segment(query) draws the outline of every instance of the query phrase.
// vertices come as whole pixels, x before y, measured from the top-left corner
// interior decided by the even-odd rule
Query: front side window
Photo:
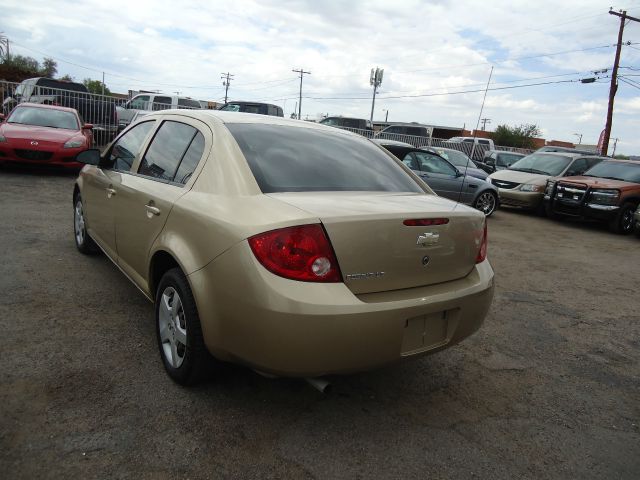
[[[131,109],[148,110],[148,106],[150,98],[148,95],[140,95],[142,96],[138,96],[131,100],[129,108]]]
[[[69,111],[58,110],[51,108],[29,107],[17,107],[11,114],[7,120],[8,123],[30,125],[63,129],[78,130],[79,128],[78,120],[75,114]]]
[[[567,176],[581,175],[583,173],[588,169],[588,164],[587,159],[583,158],[579,158],[574,161],[569,168],[565,174]]]
[[[260,188],[263,193],[316,191],[383,191],[424,193],[423,189],[387,154],[378,147],[364,138],[319,129],[291,126],[243,123],[226,125],[238,144]]]
[[[138,171],[139,174],[155,178],[166,181],[173,181],[179,165],[181,161],[192,141],[198,132],[194,127],[181,123],[173,121],[165,121],[155,135],[140,164]]]
[[[499,153],[501,154],[497,154],[497,165],[505,167],[513,164],[517,161],[524,157],[521,157],[523,156],[504,153]]]
[[[457,176],[457,170],[453,166],[443,159],[437,156],[424,152],[415,152],[415,155],[420,165],[420,170],[431,173],[436,173],[451,176]]]
[[[113,169],[121,171],[130,171],[132,165],[136,157],[140,152],[145,139],[155,122],[153,121],[148,121],[136,125],[126,132],[116,141],[111,150],[109,158]]]

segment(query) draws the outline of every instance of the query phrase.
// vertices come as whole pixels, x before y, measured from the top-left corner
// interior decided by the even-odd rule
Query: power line
[[[629,81],[623,77],[618,77],[621,81],[635,88],[640,89],[640,85],[633,83]]]

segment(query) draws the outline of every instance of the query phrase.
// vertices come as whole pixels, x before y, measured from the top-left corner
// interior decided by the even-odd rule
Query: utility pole
[[[620,24],[614,64],[611,77],[611,79],[607,115],[603,141],[601,155],[606,156],[608,148],[612,125],[613,108],[614,100],[617,90],[617,76],[619,64],[622,42],[625,23],[627,19],[633,21],[640,22],[640,19],[634,17],[628,16],[626,11],[616,12],[610,10],[609,14],[620,17]]]
[[[377,66],[375,69],[371,68],[370,83],[373,87],[373,93],[372,106],[370,118],[370,122],[373,122],[373,118],[375,106],[375,99],[378,87],[381,85],[383,77],[384,69],[379,69]]]
[[[617,145],[617,143],[619,139],[617,138],[614,139],[614,144],[612,153],[611,157],[614,158]]]
[[[102,72],[102,96],[106,95],[105,94],[105,74],[106,73]]]
[[[225,86],[225,98],[224,102],[226,105],[228,98],[228,91],[230,83],[233,79],[234,75],[229,73],[230,72],[224,73],[223,71],[221,78],[223,81],[223,86]]]
[[[578,146],[579,145],[581,144],[581,139],[582,141],[583,134],[579,133],[575,133],[572,135],[580,137],[579,138]]]
[[[483,118],[481,119],[482,125],[482,131],[485,131],[487,122],[488,123],[491,123],[491,119],[487,118]]]
[[[301,113],[302,93],[302,86],[303,78],[304,74],[311,74],[311,72],[305,71],[301,68],[297,70],[296,69],[292,69],[293,72],[299,73],[300,79],[299,96],[298,109],[298,113],[297,117],[300,121],[301,117]]]

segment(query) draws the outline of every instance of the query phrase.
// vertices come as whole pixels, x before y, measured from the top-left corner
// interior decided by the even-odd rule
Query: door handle
[[[115,195],[117,194],[116,190],[110,187],[107,187],[106,190],[108,199]]]
[[[153,215],[157,216],[161,213],[160,209],[150,204],[146,204],[145,206],[147,211],[147,216],[151,219]]]

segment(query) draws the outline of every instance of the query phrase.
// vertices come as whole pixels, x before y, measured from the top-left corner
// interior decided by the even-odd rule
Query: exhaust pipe
[[[321,393],[326,394],[331,390],[331,384],[327,380],[318,377],[314,378],[307,377],[305,378],[306,382]]]

